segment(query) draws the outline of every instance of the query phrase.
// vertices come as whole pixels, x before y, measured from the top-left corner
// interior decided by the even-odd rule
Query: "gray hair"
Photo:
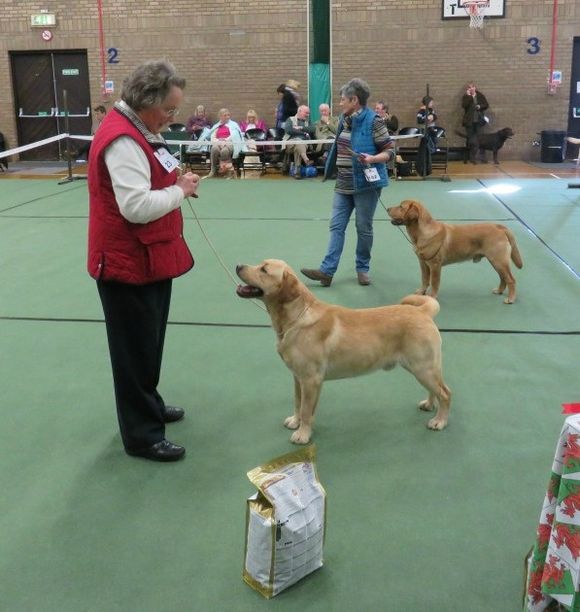
[[[363,80],[358,78],[354,78],[340,88],[340,95],[352,100],[352,98],[356,96],[362,106],[365,106],[370,95],[370,89],[367,83]]]
[[[155,60],[146,62],[135,69],[133,73],[123,81],[121,97],[135,112],[160,105],[168,95],[172,87],[185,88],[186,80],[177,75],[175,67],[168,60]]]

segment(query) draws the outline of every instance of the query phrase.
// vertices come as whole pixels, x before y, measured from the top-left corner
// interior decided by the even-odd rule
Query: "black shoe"
[[[182,408],[171,406],[166,405],[164,410],[163,417],[165,423],[169,423],[178,421],[184,418],[184,411]]]
[[[180,460],[185,454],[185,448],[175,444],[165,439],[164,439],[159,442],[145,449],[138,451],[126,449],[126,453],[132,456],[141,457],[155,461],[164,462],[170,462]]]

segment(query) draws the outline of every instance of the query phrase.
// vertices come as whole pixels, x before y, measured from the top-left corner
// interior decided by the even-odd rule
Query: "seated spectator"
[[[309,140],[315,133],[316,127],[309,122],[310,111],[309,107],[305,105],[298,106],[297,114],[288,118],[284,124],[285,134],[283,140]],[[307,143],[291,143],[293,144],[283,145],[287,152],[293,154],[295,173],[294,179],[298,179],[302,178],[300,173],[302,164],[311,165],[315,163],[307,157]]]
[[[330,115],[330,106],[324,103],[319,105],[320,119],[314,123],[315,129],[315,139],[319,140],[335,138],[338,128],[338,118]],[[320,143],[316,145],[315,152],[320,153],[329,151],[331,147],[331,143]]]
[[[195,136],[195,137],[199,137],[204,128],[208,128],[212,125],[207,116],[205,108],[203,105],[198,105],[195,110],[194,113],[188,120],[186,127],[187,132]]]
[[[240,123],[240,128],[242,132],[246,137],[246,144],[248,148],[253,151],[257,150],[256,144],[254,140],[246,136],[246,133],[248,130],[257,129],[261,130],[265,133],[267,133],[267,127],[264,121],[258,118],[257,112],[252,109],[247,111],[246,119]]]
[[[211,165],[210,173],[205,178],[210,178],[218,176],[218,174],[225,175],[229,178],[235,178],[236,174],[232,160],[238,158],[240,153],[245,149],[245,145],[243,135],[239,125],[231,119],[231,115],[228,109],[222,108],[219,112],[219,121],[212,126],[208,134],[211,141],[210,161]]]
[[[390,114],[388,105],[384,101],[380,100],[375,105],[375,111],[384,121],[388,131],[391,135],[396,133],[399,128],[399,121],[397,116]]]
[[[240,128],[243,133],[250,129],[260,129],[267,133],[267,128],[266,124],[263,120],[259,119],[256,111],[252,109],[247,111],[246,119],[240,123]]]

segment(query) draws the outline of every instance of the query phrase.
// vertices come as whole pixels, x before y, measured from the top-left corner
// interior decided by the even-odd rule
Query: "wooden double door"
[[[32,51],[10,52],[11,67],[17,125],[18,145],[22,146],[61,134],[66,132],[66,111],[68,110],[68,133],[90,135],[92,122],[87,55],[86,50],[66,50],[64,51],[36,52]],[[65,141],[61,140],[20,153],[20,158],[24,160],[61,160],[65,149]],[[67,105],[65,110],[64,96],[65,90]]]

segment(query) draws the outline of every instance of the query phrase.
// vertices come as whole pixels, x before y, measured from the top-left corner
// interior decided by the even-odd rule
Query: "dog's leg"
[[[296,444],[307,444],[310,440],[312,429],[314,413],[319,399],[322,383],[322,377],[312,377],[305,380],[300,380],[301,394],[300,419],[299,428],[291,435],[291,441]]]
[[[509,265],[503,262],[498,262],[488,259],[500,278],[500,283],[497,289],[491,290],[495,294],[502,295],[507,285],[508,291],[508,295],[504,302],[506,304],[511,304],[515,302],[516,298],[516,282]]]
[[[493,160],[495,165],[499,165],[498,156],[498,150],[497,148],[493,150]]]
[[[422,295],[426,294],[429,286],[430,280],[430,273],[429,268],[423,260],[419,258],[419,262],[421,271],[421,287],[415,291],[415,294]]]
[[[295,406],[294,415],[286,418],[284,422],[284,426],[290,429],[295,430],[299,428],[300,422],[301,394],[301,389],[299,380],[294,375],[294,402]]]
[[[430,281],[431,289],[430,296],[437,300],[440,283],[441,273],[441,264],[432,264],[429,266],[430,270]]]
[[[484,148],[480,146],[479,150],[479,154],[481,163],[487,164],[488,162],[487,158],[487,154]]]
[[[437,411],[436,415],[428,421],[428,428],[434,430],[441,430],[445,428],[448,422],[451,396],[451,391],[443,381],[439,367],[434,367],[428,370],[417,372],[413,372],[416,378],[429,392],[429,397],[421,402],[418,407],[423,410],[431,410],[435,404],[434,400],[436,397]]]

